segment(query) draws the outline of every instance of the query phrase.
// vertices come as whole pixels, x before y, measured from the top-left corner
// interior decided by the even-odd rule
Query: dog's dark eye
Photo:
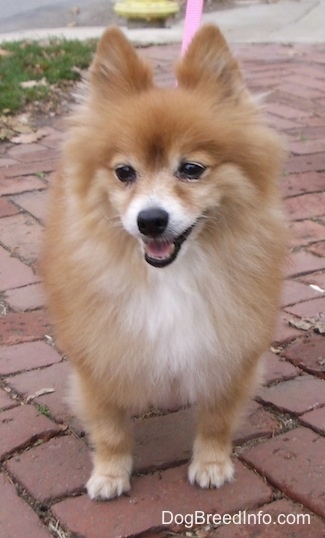
[[[177,171],[177,176],[181,179],[185,179],[192,180],[199,179],[201,175],[202,175],[206,168],[204,165],[198,163],[190,162],[183,162],[185,163],[181,163]]]
[[[118,179],[122,182],[131,183],[135,181],[137,176],[135,169],[131,166],[127,165],[122,165],[124,166],[120,166],[115,169],[115,173]]]

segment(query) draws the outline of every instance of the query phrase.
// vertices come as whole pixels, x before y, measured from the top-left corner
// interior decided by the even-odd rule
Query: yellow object
[[[117,1],[114,6],[114,10],[116,14],[124,18],[131,19],[140,19],[149,21],[152,20],[157,20],[166,19],[170,16],[177,14],[179,11],[179,6],[176,1],[168,0],[126,0],[122,1]]]

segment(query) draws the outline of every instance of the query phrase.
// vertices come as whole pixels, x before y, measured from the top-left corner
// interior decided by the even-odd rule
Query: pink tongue
[[[169,258],[172,254],[174,250],[174,244],[170,242],[166,241],[157,241],[153,240],[151,241],[145,245],[145,249],[148,256],[154,258]]]

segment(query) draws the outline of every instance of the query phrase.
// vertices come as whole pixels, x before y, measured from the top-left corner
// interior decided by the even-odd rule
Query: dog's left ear
[[[136,52],[121,30],[116,27],[110,27],[105,31],[98,44],[94,59],[90,68],[90,79],[91,87],[96,93],[105,97],[112,98],[129,95],[133,93],[138,93],[152,86],[152,72],[151,68]]]
[[[232,55],[226,41],[221,32],[215,25],[205,25],[196,33],[184,57],[175,68],[179,86],[191,89],[200,89],[206,92],[215,93],[216,96],[221,94],[221,98],[233,98],[248,97],[248,93],[238,64]]]

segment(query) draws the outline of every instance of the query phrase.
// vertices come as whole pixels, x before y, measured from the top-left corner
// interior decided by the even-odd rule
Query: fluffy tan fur
[[[53,187],[42,264],[50,310],[59,347],[68,355],[74,370],[72,397],[77,412],[86,424],[94,450],[94,469],[87,486],[91,498],[111,498],[129,489],[132,464],[128,417],[130,410],[144,410],[148,405],[165,406],[174,403],[197,403],[199,422],[188,479],[204,487],[218,487],[234,476],[231,460],[231,436],[241,410],[255,386],[260,356],[269,345],[276,315],[286,239],[277,182],[283,156],[282,144],[277,135],[264,125],[259,112],[245,86],[240,70],[219,30],[207,25],[197,33],[187,53],[176,68],[178,87],[167,89],[154,86],[150,67],[141,59],[118,29],[108,29],[102,38],[90,70],[89,83],[82,101],[73,115],[60,166]],[[144,244],[136,225],[137,211],[152,202],[161,203],[175,221],[175,228],[195,223],[194,229],[182,246],[176,260],[164,268],[153,267],[144,260]],[[181,180],[175,172],[180,162],[202,163],[205,171],[197,180]],[[116,177],[116,167],[130,164],[137,172],[137,180],[127,185]]]

